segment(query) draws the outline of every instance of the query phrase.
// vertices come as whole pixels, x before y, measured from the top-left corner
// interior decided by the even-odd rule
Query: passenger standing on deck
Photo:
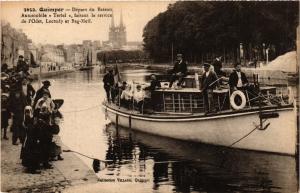
[[[244,72],[241,72],[241,65],[242,64],[238,63],[236,64],[235,65],[235,71],[233,71],[230,75],[229,79],[229,83],[231,90],[235,91],[236,90],[241,90],[246,86],[248,85],[248,81],[246,76]]]
[[[187,74],[187,65],[183,58],[182,54],[177,54],[177,59],[173,68],[171,72],[171,78],[169,86],[169,88],[171,88],[175,80],[178,80],[177,86],[179,86],[180,87],[183,81],[183,79]]]
[[[202,77],[201,86],[201,90],[203,93],[204,102],[205,112],[206,114],[211,112],[216,111],[215,104],[214,105],[213,90],[217,87],[215,86],[219,86],[219,83],[217,79],[218,79],[216,74],[214,71],[210,70],[210,64],[206,63],[204,63],[204,72]]]
[[[144,112],[143,111],[143,106],[145,97],[145,93],[143,89],[142,91],[141,85],[137,85],[136,88],[135,92],[133,94],[134,103],[138,108],[140,113]]]
[[[158,82],[156,75],[154,73],[153,75],[152,73],[151,78],[150,86],[146,87],[145,90],[149,90],[151,95],[150,99],[151,99],[150,103],[154,111],[155,110],[156,110],[157,105],[156,98],[157,100],[157,96],[156,96],[154,91],[159,88],[161,88],[161,84],[159,80]]]
[[[106,90],[107,101],[110,102],[114,102],[114,98],[115,98],[113,89],[114,89],[115,82],[114,81],[114,76],[113,71],[111,68],[108,73],[104,75],[103,80],[104,86],[105,92]]]
[[[131,85],[129,84],[127,84],[126,89],[122,91],[122,93],[120,97],[121,97],[120,99],[121,105],[128,109],[131,107],[129,106],[133,104],[132,103],[133,92],[131,88]]]
[[[35,96],[34,101],[33,107],[35,107],[38,100],[43,97],[43,96],[45,92],[48,93],[50,98],[51,98],[51,94],[50,93],[49,88],[51,85],[50,81],[47,80],[42,82],[43,84],[43,86],[37,91]]]
[[[213,65],[215,73],[216,73],[219,79],[219,81],[220,85],[226,84],[225,83],[224,81],[228,82],[229,79],[226,77],[226,73],[222,70],[222,57],[217,57],[219,58],[216,58],[212,65]]]

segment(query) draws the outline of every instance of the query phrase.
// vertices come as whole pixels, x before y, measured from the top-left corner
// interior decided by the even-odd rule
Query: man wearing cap
[[[183,82],[183,78],[187,75],[187,65],[183,58],[182,54],[177,54],[177,59],[173,68],[171,72],[171,78],[169,86],[169,88],[171,88],[174,82],[174,81],[178,79],[178,81],[177,86],[181,86],[182,82]]]
[[[44,94],[44,93],[48,93],[48,94],[51,99],[51,95],[49,90],[49,86],[51,86],[51,85],[50,81],[46,80],[42,82],[43,84],[43,86],[37,91],[35,96],[34,101],[33,107],[35,107],[38,100],[42,98]]]
[[[218,78],[215,72],[210,69],[211,67],[209,63],[204,63],[204,70],[201,83],[201,91],[203,92],[204,102],[205,112],[208,113],[213,112],[211,111],[216,111],[213,96],[213,89],[214,89],[219,86]]]
[[[113,69],[110,69],[108,73],[104,75],[103,79],[104,87],[104,88],[106,92],[107,100],[108,102],[113,101],[115,97],[113,88],[115,84],[114,78]]]

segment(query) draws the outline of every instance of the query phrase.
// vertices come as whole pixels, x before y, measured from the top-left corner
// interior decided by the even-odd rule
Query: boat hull
[[[199,116],[165,117],[153,117],[134,114],[104,105],[105,112],[108,119],[120,126],[127,127],[144,132],[167,137],[188,141],[198,142],[235,148],[268,152],[292,155],[296,155],[296,141],[297,131],[295,110],[292,108],[286,108],[278,109],[279,117],[266,120],[263,125],[271,124],[264,130],[258,129],[260,121],[258,111],[254,111],[237,113],[212,116],[207,117]]]

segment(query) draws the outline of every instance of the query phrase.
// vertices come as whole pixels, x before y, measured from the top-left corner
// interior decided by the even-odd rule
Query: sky
[[[24,12],[24,8],[35,8],[37,11],[41,8],[59,8],[70,9],[74,8],[87,9],[92,8],[97,9],[98,7],[112,9],[113,11],[115,25],[119,25],[121,10],[123,14],[123,21],[126,27],[127,35],[127,41],[142,41],[142,37],[143,29],[147,22],[160,13],[165,11],[171,2],[167,1],[133,2],[135,1],[123,2],[115,2],[111,1],[101,2],[47,2],[34,2],[1,2],[1,19],[9,22],[11,26],[18,29],[22,29],[25,34],[36,44],[40,43],[45,44],[47,43],[52,44],[65,44],[82,43],[82,40],[97,40],[104,41],[108,40],[108,31],[111,21],[111,17],[105,17],[93,19],[91,24],[77,24],[73,23],[67,24],[42,23],[44,24],[36,23],[21,23],[22,18],[21,17],[22,13],[38,13],[38,12]],[[109,11],[103,12],[95,12],[100,14],[107,13],[112,13]],[[67,14],[72,14],[75,12],[68,12]],[[82,14],[88,12],[81,12]],[[53,17],[48,19],[54,19]]]

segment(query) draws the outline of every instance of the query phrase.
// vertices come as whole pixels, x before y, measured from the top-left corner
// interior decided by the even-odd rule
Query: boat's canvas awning
[[[260,69],[265,70],[277,70],[287,72],[297,72],[297,64],[296,55],[296,51],[292,51],[278,57],[272,61],[268,64],[264,66],[260,67]]]

